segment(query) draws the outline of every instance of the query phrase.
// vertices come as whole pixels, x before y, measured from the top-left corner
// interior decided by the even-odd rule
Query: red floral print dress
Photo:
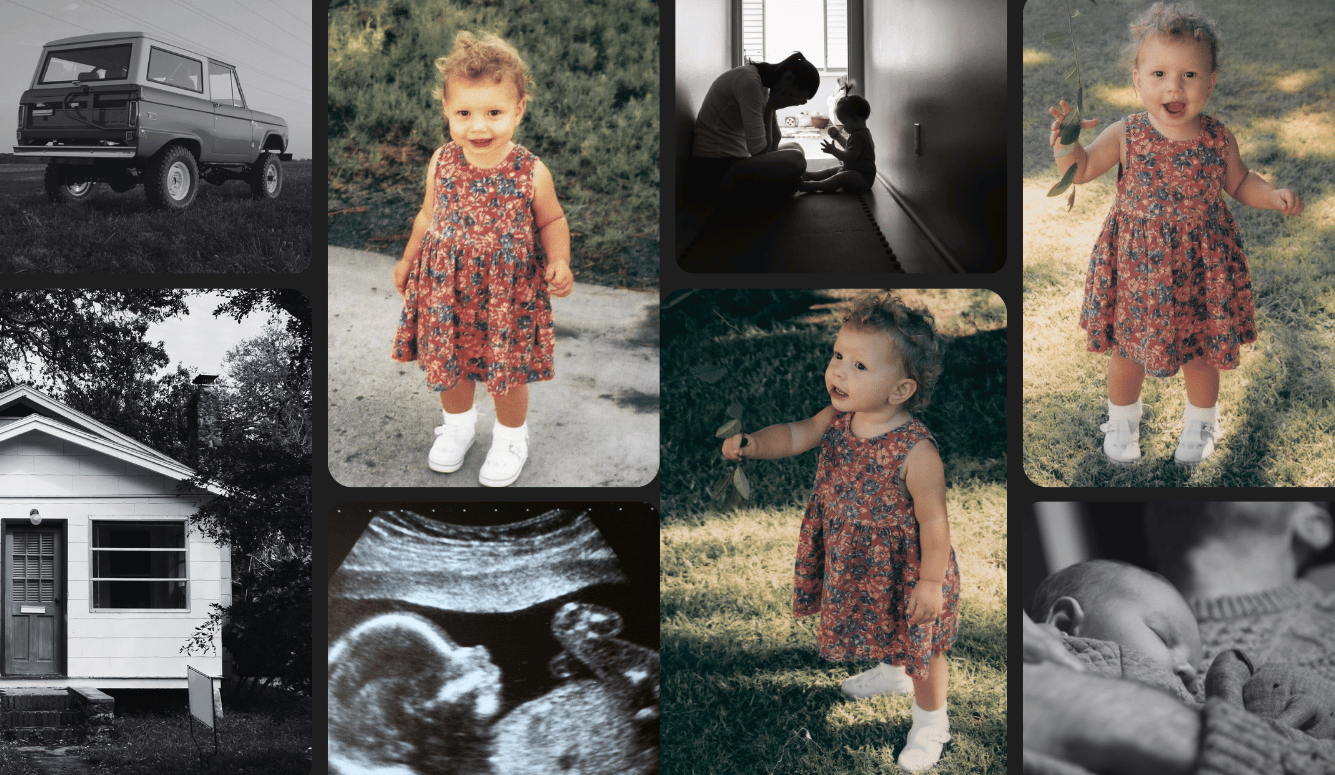
[[[928,430],[916,418],[872,440],[859,438],[850,429],[852,413],[837,413],[823,437],[814,491],[803,518],[795,566],[794,615],[799,617],[819,613],[818,642],[821,657],[836,662],[879,659],[894,665],[903,665],[909,675],[925,675],[931,654],[947,651],[957,638],[960,578],[953,548],[942,588],[944,604],[939,618],[927,626],[909,625],[907,611],[910,594],[918,583],[920,566],[919,528],[903,474],[904,462],[912,446],[924,440],[937,444]]]
[[[1240,345],[1256,341],[1253,296],[1243,243],[1223,193],[1229,132],[1219,121],[1202,113],[1200,134],[1192,141],[1173,141],[1159,133],[1144,113],[1126,117],[1127,167],[1118,182],[1116,198],[1090,260],[1080,324],[1087,332],[1087,350],[1100,353],[1114,346],[1121,355],[1140,364],[1154,377],[1172,377],[1183,363],[1198,359],[1222,371],[1238,367]]]
[[[419,361],[430,385],[436,391],[450,390],[462,379],[484,382],[490,395],[503,395],[514,385],[553,379],[554,334],[544,255],[539,244],[532,206],[536,156],[517,144],[499,166],[484,170],[473,166],[465,158],[461,147],[453,142],[443,148],[433,172],[437,199],[417,262],[408,273],[404,308],[392,355],[396,361]]]

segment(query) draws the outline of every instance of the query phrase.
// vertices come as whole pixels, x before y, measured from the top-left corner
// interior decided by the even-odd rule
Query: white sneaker
[[[476,434],[476,416],[475,409],[459,415],[446,415],[444,424],[435,428],[436,439],[429,453],[428,464],[432,470],[444,473],[452,473],[462,467],[465,455],[474,443]]]
[[[897,760],[900,768],[907,772],[918,772],[930,768],[939,761],[944,744],[951,739],[948,725],[924,726],[915,723],[908,733],[906,743]]]
[[[841,690],[847,696],[858,699],[887,694],[896,694],[907,695],[912,694],[914,690],[912,678],[905,674],[902,667],[896,670],[890,665],[880,663],[874,667],[847,679],[842,683]]]
[[[1141,456],[1139,445],[1139,436],[1138,423],[1130,419],[1112,419],[1101,425],[1100,429],[1105,435],[1103,447],[1103,455],[1111,462],[1123,465],[1128,465],[1138,462]]]
[[[479,475],[479,481],[482,485],[492,487],[502,487],[510,485],[517,480],[526,461],[528,449],[527,430],[526,424],[517,428],[509,428],[496,423],[493,432],[493,442]]]
[[[1195,465],[1211,457],[1218,441],[1222,438],[1223,430],[1220,421],[1211,422],[1196,420],[1186,420],[1174,456],[1175,462],[1185,465]]]

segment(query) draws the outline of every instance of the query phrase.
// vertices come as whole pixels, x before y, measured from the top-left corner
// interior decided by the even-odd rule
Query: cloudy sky
[[[189,314],[169,319],[148,329],[145,338],[151,341],[162,341],[171,364],[164,371],[173,371],[178,363],[183,363],[189,369],[206,374],[221,374],[224,356],[242,341],[259,335],[269,319],[269,312],[263,312],[250,315],[239,323],[227,316],[213,317],[212,313],[223,300],[217,293],[206,292],[186,298]]]
[[[13,144],[19,97],[29,86],[44,43],[57,39],[103,32],[141,31],[182,45],[235,66],[249,107],[285,118],[290,130],[290,151],[298,160],[312,157],[312,4],[290,0],[213,0],[199,4],[178,0],[0,0],[0,105],[0,125],[10,142],[0,143],[0,151],[9,152]]]

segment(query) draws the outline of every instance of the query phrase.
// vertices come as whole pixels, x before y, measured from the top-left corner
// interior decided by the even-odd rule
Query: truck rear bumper
[[[130,159],[135,157],[137,149],[129,147],[123,148],[97,146],[14,146],[13,151],[16,156],[27,157],[72,158]]]

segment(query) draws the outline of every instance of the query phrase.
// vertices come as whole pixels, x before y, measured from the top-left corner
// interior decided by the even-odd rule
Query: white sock
[[[477,419],[477,408],[474,406],[464,412],[460,413],[450,413],[442,409],[445,424],[474,425]]]
[[[1218,421],[1218,404],[1204,408],[1195,406],[1189,401],[1187,401],[1184,410],[1184,421],[1190,421],[1194,420],[1203,422],[1214,423]]]
[[[911,711],[914,726],[932,727],[941,726],[948,727],[949,725],[947,714],[947,708],[944,702],[941,708],[933,711],[928,711],[921,708],[918,704],[915,698]]]
[[[512,440],[527,440],[527,422],[518,427],[514,428],[502,425],[498,420],[494,423],[493,430],[493,443]]]
[[[1134,403],[1121,406],[1113,404],[1111,400],[1108,401],[1109,420],[1131,420],[1139,424],[1143,410],[1142,400],[1138,399]]]

